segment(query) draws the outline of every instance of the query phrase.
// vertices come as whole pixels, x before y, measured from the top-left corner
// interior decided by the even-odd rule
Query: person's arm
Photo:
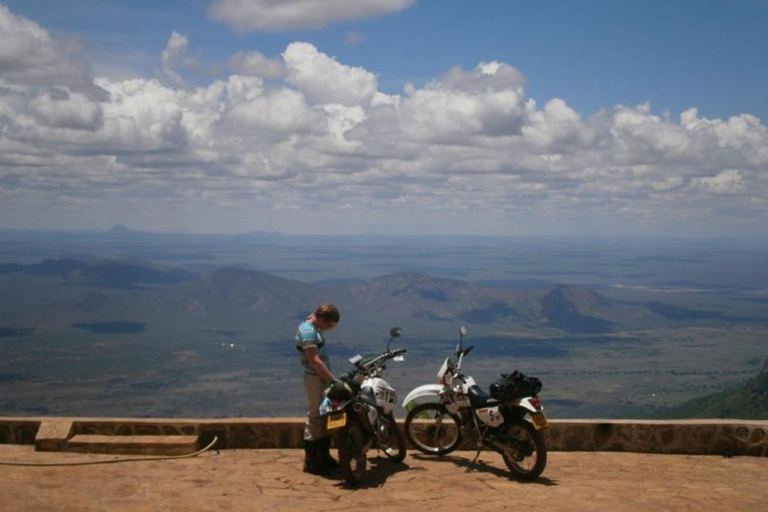
[[[319,350],[315,347],[306,347],[304,352],[308,361],[312,366],[319,377],[326,381],[331,382],[335,380],[335,377],[324,363],[320,357]]]

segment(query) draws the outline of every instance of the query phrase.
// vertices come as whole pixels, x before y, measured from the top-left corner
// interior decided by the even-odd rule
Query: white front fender
[[[438,384],[426,384],[418,387],[412,390],[405,398],[402,405],[406,410],[410,410],[419,405],[425,403],[440,403],[440,394],[443,390],[445,386]]]

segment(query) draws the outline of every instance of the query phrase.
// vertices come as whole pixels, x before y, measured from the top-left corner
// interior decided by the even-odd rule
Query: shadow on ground
[[[366,473],[362,483],[357,485],[352,485],[345,482],[341,476],[337,477],[342,480],[338,485],[339,488],[353,490],[382,487],[390,476],[403,471],[407,471],[412,469],[404,462],[400,463],[393,462],[385,457],[377,456],[368,459],[368,465]]]
[[[459,467],[464,468],[466,472],[474,471],[478,471],[491,474],[503,479],[514,480],[515,479],[507,469],[493,465],[485,461],[481,457],[473,463],[472,459],[450,455],[440,456],[429,456],[421,454],[414,454],[410,456],[417,460],[451,463]],[[545,476],[541,476],[533,481],[529,481],[517,480],[520,484],[524,484],[548,486],[558,486],[557,481],[549,479]]]

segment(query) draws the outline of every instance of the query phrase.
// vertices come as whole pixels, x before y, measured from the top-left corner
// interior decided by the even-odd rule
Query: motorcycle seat
[[[469,400],[472,407],[476,408],[494,406],[498,405],[499,402],[489,394],[482,390],[479,386],[475,385],[470,387],[468,391]]]

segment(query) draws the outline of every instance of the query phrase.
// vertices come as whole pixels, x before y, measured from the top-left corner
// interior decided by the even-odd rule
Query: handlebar
[[[351,371],[343,375],[338,379],[342,381],[342,382],[346,382],[348,383],[354,380],[357,373],[357,370],[351,370]]]
[[[407,352],[406,348],[401,348],[385,352],[366,362],[358,362],[355,369],[349,374],[365,373],[369,372],[373,369],[381,365],[382,362],[391,359]]]
[[[457,356],[464,356],[469,355],[469,354],[475,346],[474,345],[470,345],[470,346],[462,350],[460,350],[457,352],[456,353]]]

